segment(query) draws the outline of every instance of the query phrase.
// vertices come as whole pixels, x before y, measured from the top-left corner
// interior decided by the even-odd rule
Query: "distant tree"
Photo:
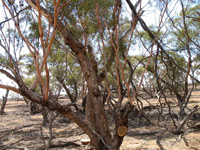
[[[195,2],[187,1],[189,5],[184,5],[183,1],[182,0],[178,1],[182,9],[179,16],[172,18],[170,15],[171,10],[166,6],[171,4],[172,1],[160,2],[157,3],[162,10],[165,10],[170,24],[166,21],[161,25],[166,27],[166,31],[164,32],[160,30],[160,26],[152,26],[148,27],[143,21],[144,20],[139,20],[144,31],[138,31],[138,38],[142,41],[141,43],[146,46],[152,44],[152,40],[157,46],[156,50],[155,48],[153,53],[151,65],[148,66],[148,69],[153,75],[156,80],[156,84],[159,90],[162,91],[162,95],[165,94],[163,89],[167,89],[174,93],[178,101],[178,104],[180,109],[179,114],[185,114],[185,108],[186,108],[192,93],[194,86],[194,81],[199,82],[199,80],[195,78],[194,73],[195,69],[193,67],[194,58],[197,56],[199,48],[198,38],[199,36],[199,32],[196,32],[199,27],[198,22],[192,23],[192,19],[188,19],[191,18],[186,16],[199,15],[195,12],[198,8]],[[131,6],[131,2],[129,4],[134,14],[134,7]],[[189,90],[189,83],[191,80],[192,86]],[[143,66],[147,63],[143,61]],[[197,66],[198,63],[194,65]]]
[[[172,57],[173,60],[175,60],[174,66],[175,68],[180,69],[180,78],[176,81],[175,82],[171,88],[172,88],[178,100],[179,105],[180,109],[180,114],[185,114],[184,108],[185,109],[186,108],[189,101],[196,82],[200,81],[193,77],[195,77],[195,73],[198,69],[198,63],[196,61],[199,54],[200,47],[198,38],[199,39],[200,35],[198,31],[200,27],[200,26],[199,22],[193,21],[194,20],[190,17],[198,17],[198,11],[200,7],[200,5],[199,4],[195,5],[192,3],[188,1],[188,5],[187,5],[181,0],[180,2],[182,10],[181,11],[179,15],[179,16],[173,18],[169,17],[172,28],[169,31],[169,39],[168,43],[174,52],[170,53],[173,54],[177,53],[183,57],[185,58],[178,58],[176,54],[174,58]],[[174,73],[173,73],[175,77],[179,76]],[[189,86],[192,85],[191,89]],[[177,68],[177,66],[181,67]],[[184,72],[181,71],[184,70]]]
[[[4,114],[4,110],[8,99],[9,90],[6,90],[6,92],[5,97],[4,95],[2,101],[1,106],[0,115],[3,115]]]

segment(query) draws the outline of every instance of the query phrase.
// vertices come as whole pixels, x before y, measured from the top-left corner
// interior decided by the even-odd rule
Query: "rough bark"
[[[31,114],[35,114],[40,113],[40,108],[38,107],[41,107],[37,104],[33,102],[30,102],[30,110]]]

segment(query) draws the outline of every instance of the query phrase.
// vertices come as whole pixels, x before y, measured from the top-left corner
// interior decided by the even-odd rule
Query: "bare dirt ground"
[[[156,126],[157,114],[156,116],[157,110],[145,110],[145,116],[147,116],[150,121],[155,124],[151,124],[148,120],[133,112],[130,116],[129,125],[129,129],[128,133],[124,139],[121,150],[200,150],[200,112],[197,112],[197,118],[191,120],[192,124],[192,128],[189,124],[184,127],[184,132],[180,134],[175,134],[172,132],[173,127],[170,123],[169,117],[163,116],[160,121],[160,125],[166,126],[170,127],[168,129]],[[29,111],[30,109],[23,100],[8,100],[5,110],[5,115],[0,116],[0,149],[3,150],[39,150],[44,149],[45,141],[47,141],[49,137],[48,125],[45,127],[42,126],[42,116],[39,114],[31,115]],[[86,134],[75,124],[68,121],[63,121],[62,117],[57,117],[53,124],[53,138],[52,142],[53,146],[61,146],[59,147],[49,148],[52,150],[86,150],[89,146],[82,145],[80,141],[83,138],[88,138]],[[192,96],[191,102],[188,107],[192,108],[196,105],[200,104],[200,91],[195,91]],[[148,99],[152,104],[156,105],[157,101],[154,99]],[[173,103],[174,99],[171,97],[171,104],[174,105]]]

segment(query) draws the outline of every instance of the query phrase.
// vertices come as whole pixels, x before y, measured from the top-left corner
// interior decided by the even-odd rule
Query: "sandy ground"
[[[147,110],[145,113],[149,120],[155,123],[154,125],[150,124],[147,120],[133,113],[130,115],[129,124],[129,130],[127,135],[124,140],[120,150],[194,150],[200,150],[200,117],[192,121],[193,123],[193,128],[185,126],[183,134],[174,134],[163,128],[156,126],[155,113],[153,113],[157,110]],[[20,100],[8,100],[5,110],[5,114],[2,116],[0,116],[0,149],[9,150],[37,150],[44,149],[45,141],[47,141],[49,137],[48,125],[45,127],[42,126],[42,116],[39,114],[32,115],[29,113],[29,109],[25,102]],[[53,124],[53,137],[54,137],[52,141],[53,145],[65,145],[65,147],[55,148],[49,148],[52,150],[80,150],[89,149],[89,146],[82,145],[80,141],[83,138],[87,138],[87,135],[83,133],[81,129],[75,124],[68,121],[64,122],[62,117],[57,117]],[[195,91],[191,99],[191,103],[190,106],[191,108],[195,105],[199,104],[200,100],[200,91]],[[164,118],[161,122],[162,125],[167,124],[170,129],[168,122],[168,118]],[[148,100],[150,101],[156,105],[156,100]],[[170,101],[174,101],[173,97]],[[198,111],[198,116],[200,113]]]

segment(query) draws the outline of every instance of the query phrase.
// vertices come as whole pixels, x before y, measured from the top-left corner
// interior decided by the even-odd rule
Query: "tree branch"
[[[16,82],[17,82],[16,78],[10,74],[10,73],[3,69],[0,69],[0,72],[5,75],[10,79]]]
[[[10,90],[16,93],[21,94],[21,92],[16,88],[11,86],[0,84],[0,88],[1,88],[5,89]]]

